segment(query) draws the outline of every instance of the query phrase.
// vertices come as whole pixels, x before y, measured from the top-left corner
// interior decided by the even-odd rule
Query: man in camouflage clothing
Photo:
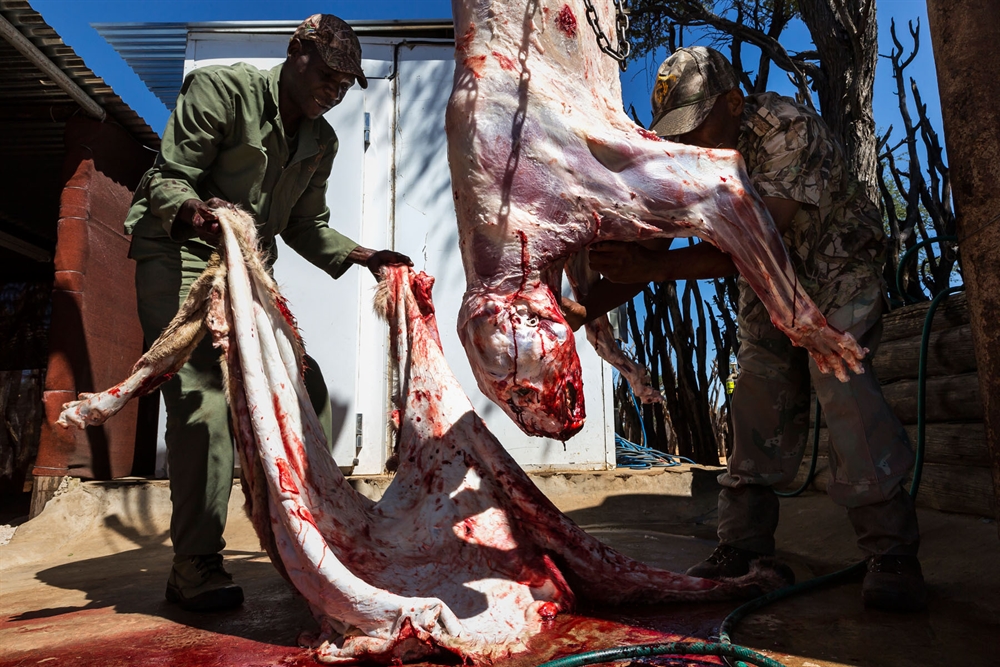
[[[905,431],[885,401],[868,355],[863,375],[852,375],[846,384],[819,371],[804,349],[796,348],[774,325],[760,300],[741,277],[739,310],[740,368],[732,403],[734,442],[726,473],[720,475],[718,546],[714,553],[687,573],[712,579],[746,575],[753,560],[774,554],[779,502],[773,487],[791,483],[803,457],[808,429],[811,378],[830,431],[831,498],[846,509],[869,567],[862,590],[866,605],[895,610],[918,610],[925,605],[925,589],[917,557],[919,535],[914,504],[901,483],[915,460]],[[674,141],[711,148],[739,149],[751,179],[781,233],[801,284],[834,328],[849,332],[873,354],[879,342],[885,290],[881,275],[887,246],[879,212],[850,173],[841,148],[821,119],[812,110],[771,92],[743,97],[733,67],[719,52],[703,47],[680,48],[660,66],[653,96],[653,131]],[[569,304],[571,326],[593,318],[649,281],[714,278],[736,273],[730,257],[706,242],[678,250],[657,251],[634,244],[607,243],[591,246],[591,266],[621,286],[616,299],[609,296],[613,291],[594,290],[598,296],[580,307]],[[779,565],[780,571],[791,580],[791,570]]]

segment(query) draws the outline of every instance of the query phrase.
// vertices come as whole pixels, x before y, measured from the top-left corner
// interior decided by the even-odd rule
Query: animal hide
[[[80,427],[102,423],[132,399],[165,380],[182,365],[203,334],[211,334],[221,354],[248,510],[261,542],[276,567],[307,600],[320,626],[319,634],[302,637],[320,661],[333,663],[365,660],[386,663],[415,660],[437,652],[450,652],[474,663],[488,663],[521,651],[549,618],[583,600],[601,604],[646,603],[750,596],[780,583],[759,572],[731,582],[714,582],[656,569],[623,556],[582,531],[545,498],[478,417],[443,357],[431,295],[433,279],[403,266],[384,271],[378,306],[388,319],[399,390],[397,400],[399,469],[381,500],[375,503],[352,490],[331,456],[302,380],[302,349],[291,315],[260,259],[251,218],[237,211],[219,210],[225,241],[166,331],[136,365],[132,376],[113,388],[66,405],[58,423]]]

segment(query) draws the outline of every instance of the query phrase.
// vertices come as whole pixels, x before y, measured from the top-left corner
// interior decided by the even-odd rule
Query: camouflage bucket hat
[[[358,39],[352,28],[343,20],[331,14],[315,14],[303,21],[293,34],[293,38],[312,41],[327,66],[336,71],[354,75],[362,89],[367,88],[368,83],[361,66],[361,47]]]
[[[684,134],[698,128],[711,111],[718,95],[739,87],[739,83],[732,65],[720,52],[710,48],[697,46],[678,49],[660,65],[651,99],[653,120],[650,130],[660,136],[672,137]]]

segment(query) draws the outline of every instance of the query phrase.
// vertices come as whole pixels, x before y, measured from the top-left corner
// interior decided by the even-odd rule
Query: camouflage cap
[[[699,127],[711,110],[718,95],[739,87],[735,71],[727,59],[720,52],[706,47],[697,46],[678,49],[660,65],[651,99],[653,120],[650,130],[660,136],[672,137],[684,134]]]
[[[303,21],[293,34],[293,38],[312,41],[323,60],[333,70],[350,74],[355,76],[362,89],[367,88],[368,83],[361,66],[361,47],[358,39],[352,28],[343,20],[331,14],[314,14]]]

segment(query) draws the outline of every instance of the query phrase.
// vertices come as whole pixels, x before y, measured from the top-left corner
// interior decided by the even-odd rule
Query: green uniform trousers
[[[214,554],[226,547],[223,535],[234,473],[234,445],[230,430],[229,412],[223,387],[219,351],[213,348],[210,334],[206,335],[188,361],[175,376],[161,387],[167,414],[165,435],[172,505],[170,533],[175,554],[185,556]],[[178,310],[194,281],[204,269],[211,252],[209,248],[134,238],[131,255],[136,261],[135,277],[139,319],[148,345],[156,340]],[[328,441],[332,442],[332,412],[326,384],[316,363],[307,357],[306,386]]]
[[[765,554],[773,553],[779,501],[772,488],[792,482],[804,455],[809,424],[811,377],[829,429],[831,479],[827,491],[836,504],[846,507],[861,549],[868,554],[915,555],[920,540],[914,506],[902,484],[915,459],[905,430],[885,400],[870,361],[881,339],[883,300],[879,291],[873,289],[828,316],[829,325],[852,334],[870,352],[864,362],[865,374],[851,374],[848,383],[821,373],[804,349],[793,347],[789,339],[767,320],[740,321],[739,374],[732,402],[733,449],[727,463],[727,472],[720,475],[719,542]]]

